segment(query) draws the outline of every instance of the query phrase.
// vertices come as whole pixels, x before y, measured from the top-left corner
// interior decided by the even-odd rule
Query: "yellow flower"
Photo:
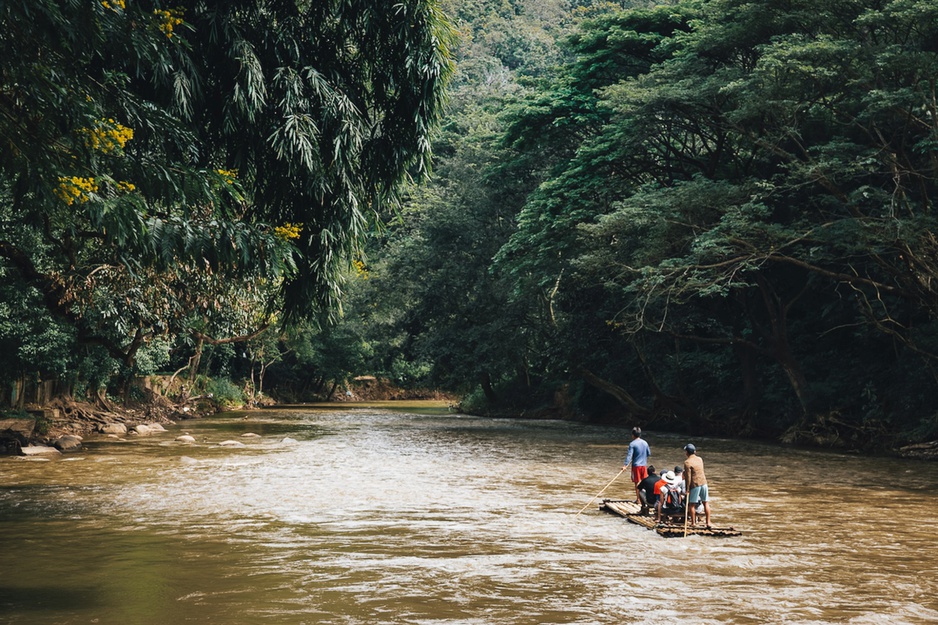
[[[126,7],[125,0],[112,0],[112,2],[102,1],[102,5],[107,9],[116,10],[114,9],[119,8],[123,11]]]
[[[83,203],[91,200],[90,195],[98,191],[98,185],[93,178],[74,177],[59,177],[59,185],[54,192],[60,199],[70,206],[76,203]]]
[[[356,270],[356,274],[366,280],[368,280],[370,276],[370,273],[365,264],[360,258],[357,258],[352,261],[353,266]]]
[[[281,226],[274,227],[274,235],[285,241],[291,241],[299,238],[302,230],[302,224],[294,224],[289,222]]]
[[[216,173],[220,175],[225,178],[226,183],[230,185],[234,183],[237,178],[238,174],[237,170],[216,169]]]
[[[123,149],[126,143],[134,137],[134,130],[111,119],[96,121],[94,128],[85,128],[78,130],[84,137],[86,145],[93,150],[107,154]]]
[[[134,184],[126,181],[117,181],[117,188],[118,192],[123,193],[129,193],[133,192],[136,188]]]
[[[164,32],[168,38],[172,38],[175,27],[183,22],[181,16],[183,13],[183,8],[175,8],[169,10],[155,9],[154,14],[158,20],[157,27]]]

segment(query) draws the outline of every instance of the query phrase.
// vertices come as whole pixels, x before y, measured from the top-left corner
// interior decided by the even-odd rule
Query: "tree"
[[[440,113],[449,67],[447,22],[432,0],[378,4],[347,0],[318,3],[232,2],[210,8],[203,3],[118,2],[83,4],[47,2],[6,2],[0,12],[0,143],[0,252],[9,276],[36,288],[46,309],[74,328],[78,343],[101,346],[130,369],[141,345],[160,332],[181,330],[177,321],[198,305],[190,295],[212,300],[212,293],[190,288],[200,275],[213,277],[201,286],[263,283],[264,310],[284,309],[288,320],[335,309],[341,268],[349,262],[369,220],[409,176],[426,173],[430,133]]]
[[[795,418],[810,424],[815,415],[843,408],[858,422],[863,415],[846,396],[859,396],[874,362],[891,349],[898,361],[934,354],[930,329],[934,309],[930,292],[936,135],[933,95],[936,55],[932,44],[938,24],[934,7],[916,2],[861,3],[848,12],[838,3],[750,4],[729,0],[685,7],[696,14],[691,32],[668,34],[656,48],[669,53],[602,91],[602,104],[610,109],[607,123],[576,145],[576,155],[545,182],[520,215],[521,229],[502,253],[502,265],[526,279],[549,285],[566,261],[576,275],[559,294],[558,301],[572,301],[585,285],[604,286],[605,298],[597,303],[628,343],[638,347],[655,335],[669,337],[673,350],[651,354],[660,368],[675,360],[680,345],[715,355],[733,349],[743,369],[756,365],[781,373],[796,400]],[[856,377],[831,375],[819,366],[820,349],[842,349],[861,336],[866,343],[870,368],[856,365]],[[645,353],[644,378],[650,382],[649,361]],[[864,328],[883,333],[877,341]]]

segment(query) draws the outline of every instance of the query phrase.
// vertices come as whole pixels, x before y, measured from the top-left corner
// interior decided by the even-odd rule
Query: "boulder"
[[[188,444],[194,443],[197,441],[193,436],[186,434],[178,436],[174,439],[175,441]]]
[[[20,455],[22,447],[27,445],[29,438],[32,434],[35,427],[35,420],[30,418],[8,418],[6,419],[0,419],[0,455]]]
[[[41,445],[30,445],[22,447],[21,451],[21,455],[26,456],[42,456],[53,455],[57,456],[62,454],[56,447]]]
[[[109,423],[102,425],[99,429],[100,432],[106,435],[125,436],[128,432],[126,425],[119,423]]]
[[[53,444],[56,449],[63,453],[74,452],[81,450],[82,446],[82,441],[81,437],[73,435],[65,435],[58,438]]]
[[[24,441],[29,439],[35,428],[36,419],[26,418],[6,418],[0,420],[0,433],[9,432],[16,435]]]
[[[244,443],[239,441],[231,440],[227,440],[220,443],[219,442],[219,446],[228,447],[245,447]]]
[[[12,455],[16,456],[21,455],[21,451],[23,444],[18,438],[11,436],[5,436],[0,432],[0,455]]]
[[[286,437],[281,440],[282,445],[283,444],[294,444],[298,442],[296,439],[290,437]]]
[[[151,430],[149,426],[141,424],[133,427],[130,431],[142,436],[146,436],[151,434]]]
[[[241,435],[242,438],[258,438],[261,436],[258,434],[249,432]]]
[[[938,441],[932,441],[930,442],[913,444],[902,447],[898,450],[900,457],[922,460],[938,460]]]
[[[157,423],[149,423],[145,425],[150,429],[151,434],[152,433],[166,432],[166,430],[161,424]]]

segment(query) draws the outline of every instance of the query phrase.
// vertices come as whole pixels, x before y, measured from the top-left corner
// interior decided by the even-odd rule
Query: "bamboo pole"
[[[687,535],[688,525],[688,519],[690,503],[689,499],[689,495],[690,491],[688,489],[688,493],[685,497],[685,509],[684,528],[684,532],[683,536],[685,539]]]
[[[617,475],[596,495],[574,516],[579,516],[583,511],[593,503],[593,501],[603,494],[603,492],[611,486],[625,470],[624,466]]]

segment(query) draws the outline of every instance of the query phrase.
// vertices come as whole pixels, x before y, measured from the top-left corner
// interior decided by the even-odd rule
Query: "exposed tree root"
[[[180,419],[192,418],[211,411],[186,410],[184,404],[178,404],[146,388],[144,400],[125,407],[116,404],[105,398],[96,398],[95,402],[80,401],[71,396],[59,396],[43,407],[45,422],[33,437],[38,441],[49,442],[65,434],[77,434],[83,436],[102,431],[105,426],[111,424],[122,424],[130,428],[136,425],[154,423],[171,424]]]

